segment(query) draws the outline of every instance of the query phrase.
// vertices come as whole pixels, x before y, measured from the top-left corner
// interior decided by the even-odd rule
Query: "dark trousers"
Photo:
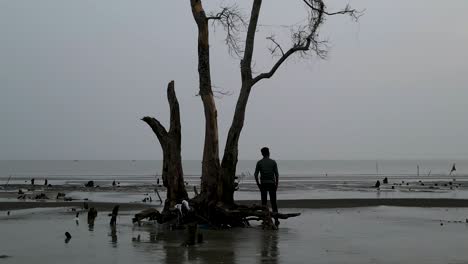
[[[271,206],[273,212],[278,212],[277,204],[276,191],[276,185],[273,183],[262,183],[260,186],[261,196],[262,206],[266,206],[267,204],[267,193],[269,193]]]

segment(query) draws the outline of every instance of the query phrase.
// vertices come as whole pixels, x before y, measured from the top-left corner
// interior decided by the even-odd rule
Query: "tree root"
[[[139,222],[144,219],[155,220],[160,224],[171,222],[179,226],[196,223],[209,225],[213,229],[223,229],[233,227],[250,227],[249,221],[262,221],[262,225],[263,229],[276,230],[277,227],[272,219],[286,219],[299,216],[301,213],[289,213],[287,214],[272,212],[266,207],[257,205],[248,206],[242,205],[225,206],[220,204],[212,206],[212,208],[206,207],[207,203],[194,203],[197,199],[190,200],[190,210],[182,210],[179,208],[173,208],[165,210],[161,213],[157,210],[153,208],[149,208],[137,213],[133,219],[133,223]]]

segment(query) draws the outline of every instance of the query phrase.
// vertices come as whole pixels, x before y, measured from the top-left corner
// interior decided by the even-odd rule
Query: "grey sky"
[[[108,0],[1,0],[0,7],[0,159],[161,159],[161,152],[155,136],[139,118],[145,115],[154,115],[167,124],[168,110],[165,92],[167,82],[174,79],[181,107],[183,134],[183,159],[201,159],[204,123],[201,100],[197,96],[196,31],[188,0],[142,0],[138,1]],[[256,159],[259,155],[259,147],[271,146],[272,156],[279,159],[381,159],[468,158],[468,62],[468,16],[468,1],[403,0],[390,1],[352,0],[351,5],[367,11],[358,24],[346,17],[329,18],[322,30],[322,37],[330,40],[331,49],[328,61],[292,59],[270,80],[265,81],[254,88],[249,104],[245,127],[240,142],[240,159]],[[239,61],[229,56],[223,42],[223,31],[219,27],[211,35],[211,55],[213,83],[221,89],[231,91],[233,95],[217,100],[222,150],[240,85]],[[285,46],[288,42],[289,30],[275,25],[294,24],[305,17],[302,1],[264,1],[255,51],[255,70],[266,71],[273,61],[266,48],[265,36],[274,33]],[[219,1],[205,0],[206,10],[214,10]],[[239,1],[242,8],[247,12],[252,1]],[[329,7],[345,5],[347,1],[330,1]]]

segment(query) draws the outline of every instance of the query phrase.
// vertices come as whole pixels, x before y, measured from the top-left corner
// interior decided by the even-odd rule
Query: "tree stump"
[[[96,217],[97,217],[97,209],[96,211],[93,207],[89,209],[87,219],[88,224],[90,227],[94,226],[94,222]]]
[[[116,224],[116,219],[118,214],[119,206],[120,205],[116,205],[116,207],[115,205],[112,211],[110,223],[111,226],[115,226]]]

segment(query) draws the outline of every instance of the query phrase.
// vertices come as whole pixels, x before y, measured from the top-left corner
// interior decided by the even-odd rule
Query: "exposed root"
[[[172,222],[179,226],[196,223],[209,225],[212,229],[223,229],[233,227],[250,227],[249,221],[262,221],[262,228],[276,230],[277,228],[273,219],[286,219],[299,216],[301,213],[291,213],[287,214],[271,212],[267,207],[256,205],[249,206],[239,205],[226,206],[221,204],[208,206],[207,203],[201,203],[201,199],[199,198],[190,200],[190,207],[179,206],[166,210],[161,213],[157,210],[153,208],[146,209],[136,214],[132,221],[135,223],[144,219],[155,220],[160,224]]]

